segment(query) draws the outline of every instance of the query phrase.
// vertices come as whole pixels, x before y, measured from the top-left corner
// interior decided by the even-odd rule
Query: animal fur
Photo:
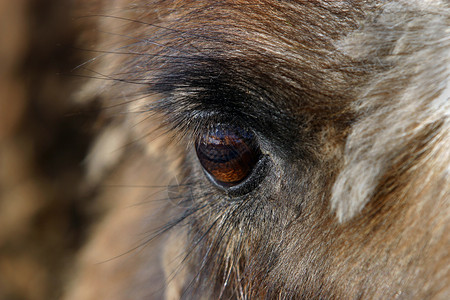
[[[108,103],[124,103],[121,108],[129,112],[124,124],[135,124],[129,132],[153,155],[165,157],[182,183],[190,187],[180,195],[186,199],[180,215],[169,213],[170,234],[178,237],[168,239],[164,261],[167,298],[272,298],[447,298],[449,294],[448,234],[449,214],[449,5],[443,1],[367,1],[189,1],[132,3],[117,1],[120,12],[112,6],[98,18],[109,38],[94,70],[106,79],[113,79],[106,96]],[[193,141],[212,123],[237,123],[256,132],[260,138],[262,151],[271,157],[270,169],[260,185],[247,194],[235,196],[220,192],[207,181],[191,148]],[[160,127],[167,130],[156,141],[148,133]]]
[[[96,195],[91,198],[105,213],[90,229],[90,237],[76,255],[64,293],[64,299],[317,299],[450,299],[450,177],[450,4],[446,1],[274,1],[270,0],[210,1],[97,1],[84,2],[78,21],[96,29],[82,47],[91,57],[74,70],[86,79],[72,95],[78,105],[101,101],[100,130],[85,159],[86,170],[83,187]],[[214,186],[205,175],[194,150],[195,141],[212,126],[219,123],[238,126],[254,133],[267,160],[260,182],[241,193],[228,192]]]

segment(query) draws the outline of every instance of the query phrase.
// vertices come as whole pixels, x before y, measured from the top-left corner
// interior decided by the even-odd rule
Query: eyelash
[[[194,148],[195,163],[199,165],[204,172],[196,175],[202,177],[220,191],[234,198],[242,196],[255,190],[266,176],[271,165],[271,160],[268,155],[263,155],[260,146],[259,139],[261,135],[267,138],[264,134],[264,130],[271,127],[272,123],[267,122],[267,118],[272,118],[276,111],[271,109],[271,115],[266,114],[264,118],[255,118],[252,109],[244,110],[233,109],[229,106],[233,103],[225,103],[223,108],[219,111],[213,107],[221,99],[202,104],[201,96],[192,98],[180,95],[172,94],[153,107],[152,111],[162,117],[163,126],[172,136],[172,141],[183,141],[189,154],[190,149]],[[220,127],[239,131],[241,136],[249,142],[249,148],[256,152],[248,160],[239,158],[233,161],[228,161],[231,165],[213,165],[218,171],[212,174],[202,162],[199,156],[199,144],[208,134]],[[231,179],[216,177],[224,172],[228,172]],[[239,168],[248,163],[248,170],[233,170],[233,168]],[[227,156],[230,149],[223,148],[223,155]],[[228,168],[227,170],[219,170],[223,167]],[[240,172],[244,174],[237,175]]]

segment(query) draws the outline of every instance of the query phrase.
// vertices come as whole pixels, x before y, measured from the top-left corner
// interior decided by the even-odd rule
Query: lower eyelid
[[[247,178],[235,185],[230,185],[228,186],[218,182],[213,176],[204,170],[203,171],[205,175],[214,186],[228,195],[232,197],[237,197],[242,196],[249,193],[257,188],[266,176],[270,169],[270,159],[268,155],[262,155]]]

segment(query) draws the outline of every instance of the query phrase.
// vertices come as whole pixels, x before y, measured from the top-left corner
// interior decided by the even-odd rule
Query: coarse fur
[[[271,0],[167,1],[96,0],[83,2],[78,22],[87,22],[96,29],[82,48],[92,56],[73,70],[86,79],[72,96],[82,106],[99,100],[103,106],[99,117],[102,127],[86,157],[86,176],[83,187],[97,190],[95,199],[107,212],[91,230],[89,239],[79,253],[64,294],[64,299],[380,299],[450,299],[450,178],[450,4],[446,1],[403,0],[387,1],[277,1]],[[261,179],[241,193],[219,188],[208,180],[195,153],[195,142],[210,128],[218,124],[230,124],[254,133],[266,161],[258,175]]]
[[[91,262],[115,256],[105,248],[113,247],[104,237],[122,222],[123,212],[103,223],[85,254],[79,277],[68,294],[68,299],[91,299],[158,298],[164,287],[166,298],[243,299],[277,298],[284,299],[383,299],[388,298],[445,299],[449,297],[449,197],[450,127],[449,123],[450,9],[447,1],[258,1],[119,1],[104,3],[104,11],[91,13],[98,21],[105,40],[95,50],[104,51],[85,65],[96,78],[79,94],[101,96],[112,110],[127,112],[121,123],[114,121],[133,145],[141,145],[154,162],[144,183],[168,182],[173,175],[179,183],[177,206],[170,203],[155,220],[167,224],[141,244],[143,253],[131,260],[116,258],[93,268]],[[234,124],[256,133],[263,152],[269,159],[262,182],[243,194],[233,194],[216,188],[205,176],[192,148],[195,140],[213,124]],[[152,214],[154,203],[123,224],[131,224]],[[155,237],[165,244],[161,264],[155,251]],[[101,147],[96,149],[91,169],[99,170]],[[163,269],[166,275],[164,282],[154,280]],[[123,252],[133,248],[132,243],[125,242]],[[125,231],[117,229],[114,235],[123,235]],[[107,275],[109,267],[118,274]],[[88,282],[100,282],[89,289]],[[171,238],[161,238],[166,230]]]

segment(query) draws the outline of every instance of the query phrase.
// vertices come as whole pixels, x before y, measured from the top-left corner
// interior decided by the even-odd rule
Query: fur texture
[[[110,37],[104,45],[107,52],[96,58],[95,72],[111,82],[108,103],[122,103],[132,115],[126,118],[133,125],[130,131],[153,155],[164,152],[184,187],[180,192],[183,207],[178,214],[171,212],[168,223],[175,237],[168,240],[164,257],[167,280],[166,297],[171,298],[270,298],[447,298],[449,277],[448,257],[449,191],[449,3],[436,1],[367,1],[261,1],[188,1],[132,3],[117,1],[121,13],[111,7],[99,18]],[[270,160],[263,181],[243,196],[220,191],[208,182],[192,149],[193,143],[209,126],[233,123],[256,133],[263,152]],[[162,128],[162,136],[155,142],[151,134],[155,129]]]
[[[97,17],[106,35],[103,51],[88,68],[107,81],[104,90],[97,83],[86,88],[87,94],[95,92],[128,113],[123,124],[129,124],[129,134],[153,156],[164,157],[181,184],[179,194],[182,200],[168,215],[166,222],[173,238],[167,239],[163,267],[166,271],[166,298],[197,298],[313,298],[447,298],[449,277],[448,257],[449,191],[449,8],[446,2],[400,1],[383,2],[323,1],[230,1],[116,2],[120,10],[108,5],[106,12]],[[263,153],[270,159],[262,182],[243,194],[232,194],[214,187],[205,176],[192,148],[195,140],[214,124],[233,124],[256,133]],[[120,285],[128,287],[134,281],[121,279]],[[123,287],[113,295],[127,295]],[[75,290],[83,290],[84,284],[75,284]],[[92,298],[98,298],[98,292],[92,291]]]
[[[63,299],[350,299],[450,299],[450,177],[450,38],[450,6],[448,1],[320,1],[225,0],[221,1],[161,1],[79,1],[80,42],[74,42],[86,58],[72,72],[83,79],[70,93],[72,102],[84,107],[101,102],[95,137],[74,134],[90,145],[84,161],[85,173],[74,182],[97,207],[98,218],[86,218],[79,232],[89,233],[88,240],[80,239],[68,257],[71,263],[56,274],[67,274]],[[263,167],[254,169],[244,190],[220,188],[208,179],[195,152],[195,142],[216,125],[237,127],[253,133],[264,159]]]

